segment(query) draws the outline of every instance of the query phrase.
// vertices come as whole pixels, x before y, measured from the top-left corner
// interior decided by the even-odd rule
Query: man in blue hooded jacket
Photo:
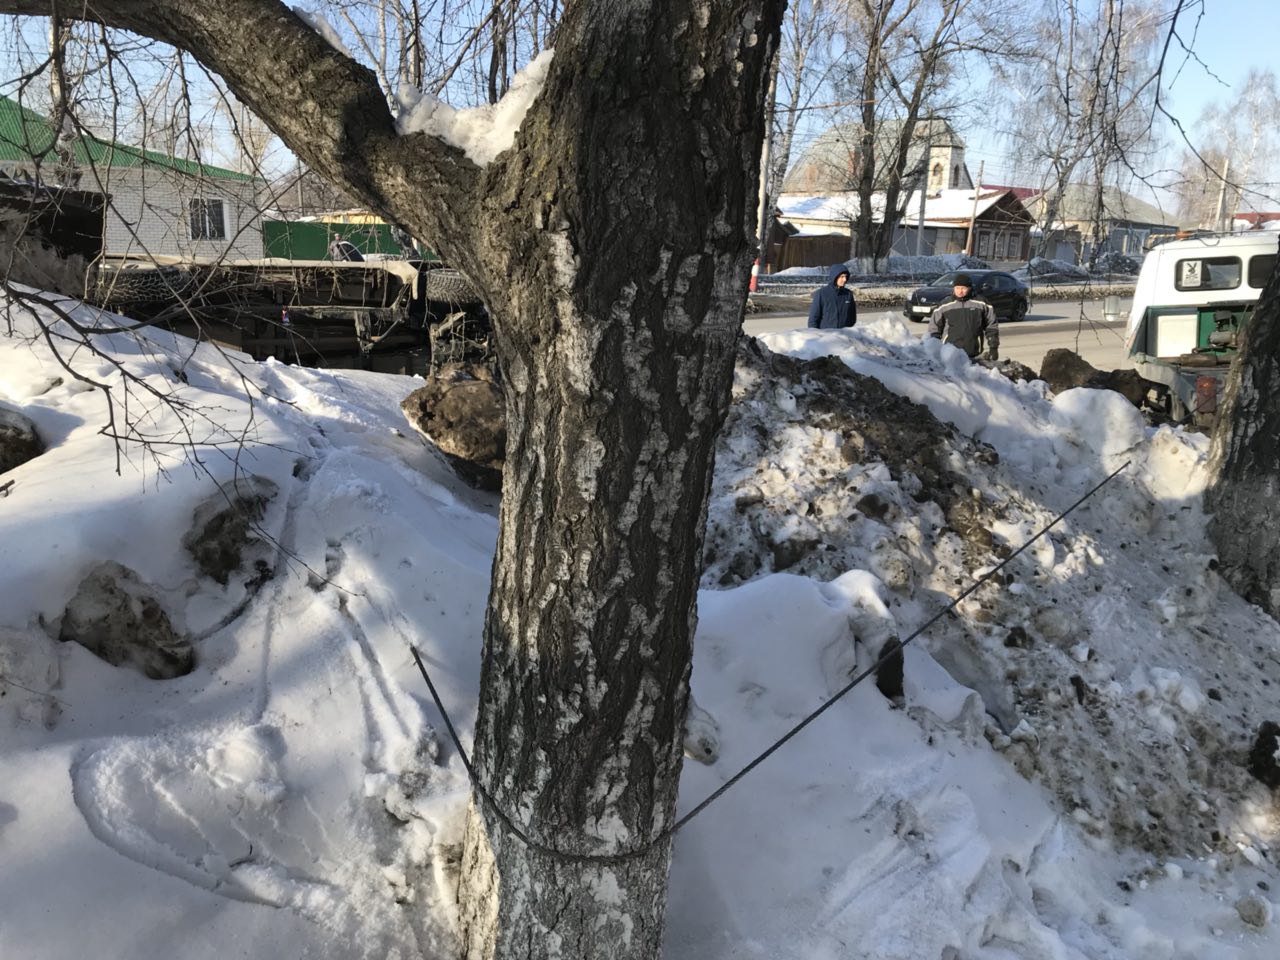
[[[829,282],[814,294],[808,318],[808,328],[846,328],[854,326],[857,320],[856,305],[852,292],[846,287],[850,271],[842,264],[835,264],[829,268]]]

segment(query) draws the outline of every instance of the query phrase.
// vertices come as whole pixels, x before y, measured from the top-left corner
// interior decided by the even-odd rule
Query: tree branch
[[[207,4],[179,4],[161,0],[99,0],[93,4],[61,10],[59,14],[133,32],[183,48],[224,79],[237,98],[251,108],[301,159],[328,179],[343,184],[378,213],[409,228],[447,254],[465,248],[480,170],[457,148],[425,134],[399,135],[383,94],[370,70],[336,49],[279,0],[222,0]],[[51,12],[50,0],[0,0],[0,13],[47,16]]]

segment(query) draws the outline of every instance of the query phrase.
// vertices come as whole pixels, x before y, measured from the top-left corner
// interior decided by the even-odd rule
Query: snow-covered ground
[[[834,691],[886,638],[905,635],[1122,461],[1122,476],[907,650],[904,706],[863,684],[676,837],[665,957],[870,958],[877,960],[1243,960],[1278,956],[1275,800],[1242,770],[1250,732],[1275,714],[1280,629],[1217,581],[1203,529],[1204,439],[1149,427],[1116,395],[1011,383],[887,318],[852,330],[785,333],[744,351],[716,471],[692,686],[721,739],[714,763],[686,762],[680,805],[687,810]],[[451,958],[454,864],[469,790],[407,650],[420,647],[464,738],[470,739],[497,501],[463,487],[408,428],[397,405],[415,386],[409,378],[262,364],[158,333],[100,338],[109,360],[54,339],[79,373],[122,390],[121,371],[136,377],[127,416],[156,443],[147,451],[126,443],[119,472],[102,392],[70,376],[18,307],[0,344],[0,405],[33,419],[49,451],[0,477],[0,644],[0,957],[29,959],[258,957]],[[192,647],[194,670],[168,680],[105,662],[78,642],[58,642],[82,617],[85,586],[109,578]],[[194,548],[236,475],[266,501],[256,538],[224,586]]]

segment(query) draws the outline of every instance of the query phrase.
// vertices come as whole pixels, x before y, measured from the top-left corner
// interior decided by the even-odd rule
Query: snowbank
[[[783,335],[738,372],[731,425],[721,442],[709,515],[709,559],[695,647],[692,690],[722,734],[717,761],[686,764],[679,805],[685,812],[836,689],[884,641],[906,633],[1123,458],[1132,465],[1107,491],[906,651],[905,710],[864,684],[675,838],[666,957],[678,960],[755,955],[787,960],[858,953],[879,960],[950,958],[1263,960],[1280,948],[1275,925],[1248,925],[1233,905],[1248,893],[1255,920],[1276,898],[1275,807],[1237,775],[1238,731],[1275,709],[1262,674],[1280,659],[1277,625],[1221,588],[1209,566],[1199,505],[1206,449],[1198,437],[1140,426],[1107,395],[1010,383],[893,323]],[[26,313],[11,308],[12,333],[0,337],[0,404],[34,420],[49,451],[3,476],[14,483],[0,505],[0,956],[68,960],[94,954],[149,960],[237,955],[381,958],[454,955],[456,856],[469,788],[406,649],[420,646],[465,742],[470,742],[497,503],[462,486],[403,424],[397,403],[415,384],[408,378],[261,363],[154,331],[98,338],[108,356],[90,356],[71,329],[41,310],[64,354],[121,396],[124,372],[137,379],[131,417],[159,446],[126,445],[119,471],[102,392],[68,377]],[[82,577],[108,559],[133,571],[196,649],[192,673],[160,682],[58,640],[60,618]],[[266,477],[279,489],[262,514],[263,563],[216,583],[182,545],[197,509],[235,475]],[[80,324],[117,323],[119,318],[72,306]]]

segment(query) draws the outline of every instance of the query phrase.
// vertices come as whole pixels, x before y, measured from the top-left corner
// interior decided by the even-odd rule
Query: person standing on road
[[[982,352],[985,343],[986,351],[982,359],[997,361],[999,340],[998,319],[992,306],[984,300],[972,297],[972,282],[968,274],[956,274],[953,287],[953,299],[941,304],[931,315],[928,331],[930,336],[959,347],[972,359],[977,359]]]
[[[835,264],[829,268],[829,282],[814,293],[808,319],[808,328],[839,329],[853,327],[857,321],[856,304],[851,290],[846,287],[849,276],[848,268],[843,264]]]

